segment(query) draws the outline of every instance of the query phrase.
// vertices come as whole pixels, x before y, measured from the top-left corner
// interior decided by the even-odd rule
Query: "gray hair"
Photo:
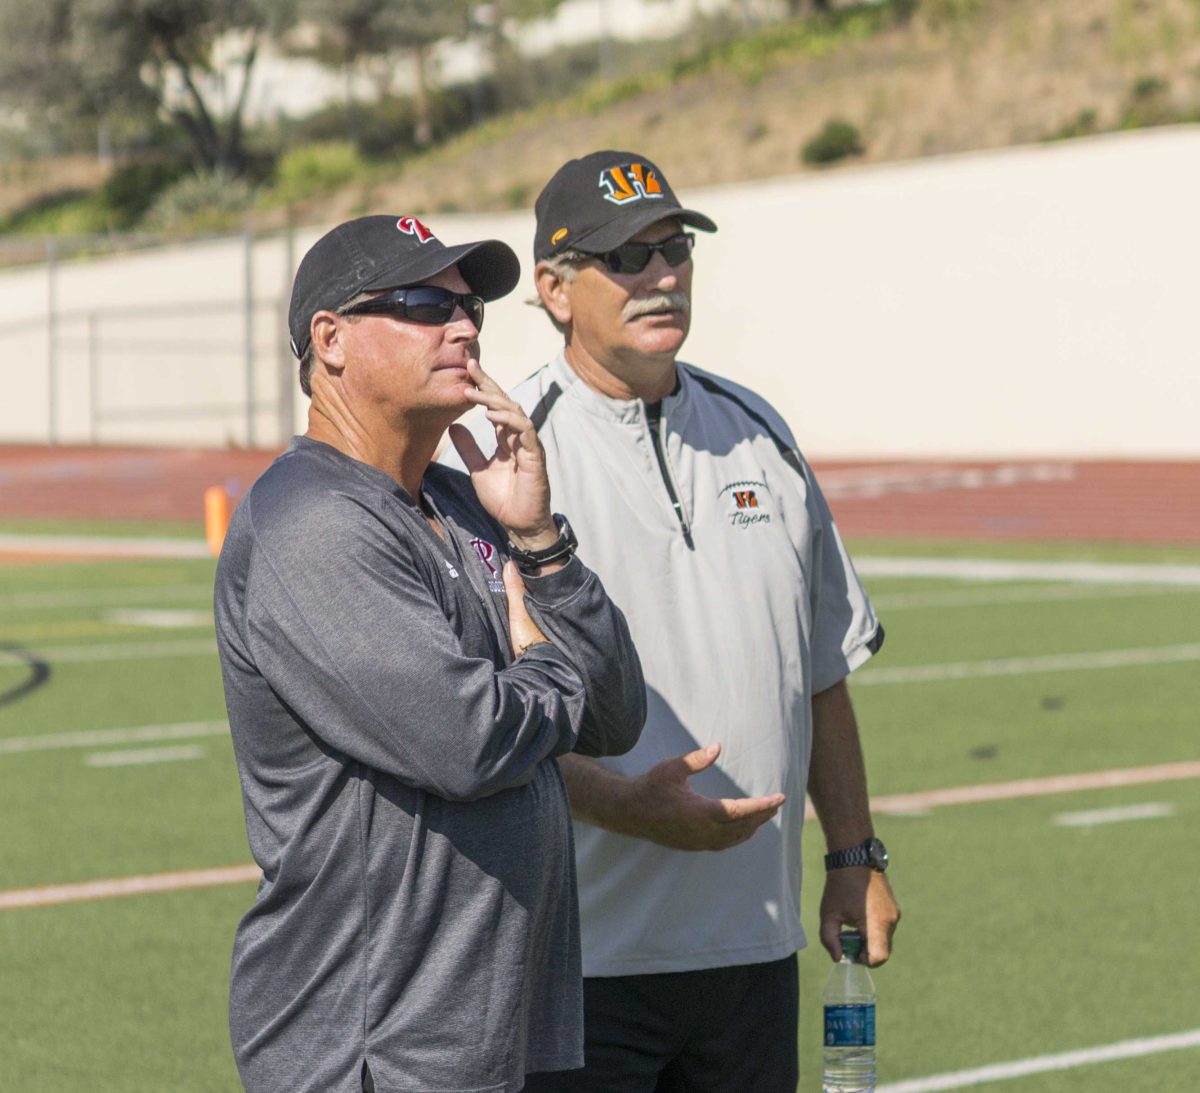
[[[575,281],[578,271],[575,264],[580,258],[591,257],[575,252],[567,252],[543,260],[539,264],[550,270],[556,277],[565,282]],[[566,336],[566,327],[557,320],[545,307],[539,293],[525,300],[529,306],[538,307],[545,311],[552,324],[560,335]]]
[[[312,398],[311,381],[312,374],[317,362],[317,357],[311,337],[299,365],[299,383],[304,396]],[[374,296],[376,292],[370,291],[360,293],[337,308],[335,314],[341,315],[349,308]]]

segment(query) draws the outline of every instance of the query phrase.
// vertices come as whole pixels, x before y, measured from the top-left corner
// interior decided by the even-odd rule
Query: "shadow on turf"
[[[29,677],[16,686],[0,693],[0,706],[12,704],[27,696],[48,681],[51,675],[50,665],[31,651],[15,646],[0,644],[0,650],[17,660],[22,662],[29,668]]]

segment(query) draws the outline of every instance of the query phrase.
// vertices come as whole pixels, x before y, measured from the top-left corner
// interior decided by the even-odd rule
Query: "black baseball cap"
[[[371,215],[345,222],[328,232],[312,246],[301,261],[294,280],[288,316],[292,352],[301,359],[310,342],[310,326],[313,315],[320,310],[336,310],[364,291],[417,285],[456,264],[472,292],[491,302],[509,293],[520,281],[520,263],[514,251],[501,240],[488,240],[447,247],[423,224],[412,216]]]
[[[599,254],[617,247],[645,228],[664,219],[675,218],[688,226],[712,233],[718,227],[707,215],[681,207],[660,169],[648,159],[633,152],[603,150],[566,162],[548,182],[535,202],[536,222],[534,257],[536,262],[570,251]]]

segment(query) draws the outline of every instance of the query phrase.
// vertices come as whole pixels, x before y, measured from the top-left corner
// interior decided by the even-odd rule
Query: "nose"
[[[661,251],[657,251],[652,254],[651,259],[644,272],[649,282],[655,287],[664,291],[671,291],[677,286],[681,267],[672,267],[667,261]]]
[[[459,341],[474,341],[478,336],[480,332],[463,307],[458,305],[451,317],[450,321],[447,325],[449,334],[452,340]]]

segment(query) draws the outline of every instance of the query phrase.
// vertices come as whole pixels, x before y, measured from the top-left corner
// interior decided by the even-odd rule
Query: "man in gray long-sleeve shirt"
[[[312,399],[308,428],[255,484],[233,517],[217,571],[216,618],[222,669],[251,847],[264,873],[255,902],[236,932],[231,981],[230,1026],[239,1072],[250,1093],[519,1091],[528,1072],[582,1064],[580,959],[570,818],[556,756],[617,754],[633,746],[645,714],[641,670],[623,618],[592,573],[573,557],[574,536],[563,517],[552,517],[543,453],[529,418],[477,365],[483,302],[508,293],[520,275],[516,256],[496,240],[447,248],[412,217],[364,217],[335,228],[308,251],[296,275],[289,320],[303,386]],[[482,406],[495,427],[498,454],[486,460],[464,428],[450,430],[471,477],[429,463],[446,426],[473,404]]]

